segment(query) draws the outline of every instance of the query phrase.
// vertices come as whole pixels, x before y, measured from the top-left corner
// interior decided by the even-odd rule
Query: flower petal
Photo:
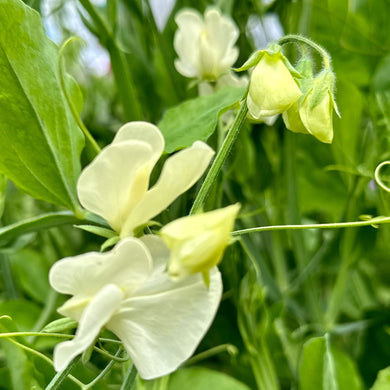
[[[111,144],[115,144],[126,141],[142,141],[146,143],[151,147],[153,156],[151,159],[152,168],[160,157],[164,150],[165,143],[164,138],[159,129],[154,125],[147,122],[138,121],[127,123],[120,128]]]
[[[129,141],[125,142],[120,142],[107,146],[95,159],[91,164],[84,169],[79,178],[77,186],[77,191],[81,204],[88,210],[103,217],[115,230],[120,231],[124,218],[128,215],[129,211],[147,191],[151,169],[151,162],[154,158],[155,153],[150,145],[141,141]]]
[[[209,164],[214,152],[208,145],[201,141],[197,141],[190,147],[179,152],[168,158],[164,165],[162,172],[158,181],[145,195],[130,214],[122,229],[121,236],[131,235],[135,228],[145,223],[165,209],[170,204],[180,195],[192,186],[202,175]]]
[[[175,66],[179,73],[187,77],[191,77],[200,76],[199,71],[199,53],[198,42],[202,29],[204,29],[204,25],[201,14],[194,10],[183,10],[176,15],[175,20],[179,28],[174,37],[174,47],[179,56],[179,60],[175,60]]]
[[[191,356],[214,319],[222,295],[222,284],[220,272],[215,267],[210,274],[210,285],[208,290],[199,274],[187,278],[180,283],[176,283],[169,280],[166,274],[162,274],[161,278],[165,280],[167,288],[163,291],[152,294],[130,298],[123,303],[124,309],[114,316],[106,327],[113,331],[122,341],[143,379],[151,379],[168,374],[176,369],[187,359]]]
[[[113,314],[117,311],[121,304],[123,296],[121,289],[114,285],[110,284],[105,286],[99,291],[86,308],[81,317],[79,325],[74,339],[60,343],[54,348],[54,366],[56,371],[61,371],[65,369],[72,359],[81,353],[92,344],[102,328],[109,320]]]
[[[151,256],[153,260],[153,274],[157,274],[161,273],[166,270],[168,259],[169,261],[170,252],[164,242],[159,236],[151,234],[147,234],[140,238],[140,239],[148,249]]]
[[[120,241],[112,251],[104,253],[92,252],[72,257],[65,258],[55,263],[52,267],[49,274],[50,285],[57,291],[65,294],[76,295],[84,297],[91,297],[105,285],[109,283],[113,283],[121,287],[126,291],[135,289],[149,277],[152,271],[152,260],[149,252],[146,247],[140,240],[133,238],[127,238]]]

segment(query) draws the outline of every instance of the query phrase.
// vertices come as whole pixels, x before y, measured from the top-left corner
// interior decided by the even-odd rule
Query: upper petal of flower
[[[209,289],[206,288],[200,275],[194,275],[178,283],[172,282],[165,273],[160,275],[160,281],[152,284],[166,287],[157,291],[138,290],[138,295],[125,301],[120,312],[115,315],[107,325],[122,341],[143,379],[151,379],[165,375],[173,371],[191,356],[214,319],[222,295],[222,286],[221,275],[215,267],[211,272]]]
[[[180,151],[169,158],[165,163],[158,181],[145,195],[130,214],[122,229],[121,236],[131,235],[135,228],[145,223],[165,209],[170,204],[180,195],[192,186],[202,175],[209,164],[214,152],[208,145],[201,141],[197,141],[189,148]]]
[[[112,143],[113,144],[120,143],[126,141],[142,141],[146,143],[151,147],[153,156],[151,159],[152,168],[157,161],[160,157],[164,150],[165,143],[164,138],[159,129],[154,125],[150,123],[146,122],[138,121],[127,123],[120,128],[116,134]]]
[[[151,275],[152,269],[152,260],[149,252],[146,247],[140,240],[133,238],[126,238],[118,243],[112,251],[104,253],[93,252],[63,259],[55,263],[52,267],[49,274],[50,285],[57,291],[66,294],[74,295],[82,299],[94,296],[101,288],[107,284],[112,283],[117,285],[127,292],[133,291]],[[69,301],[68,308],[73,304]],[[66,310],[67,303],[62,307]]]
[[[221,74],[227,72],[237,59],[238,55],[238,49],[234,47],[239,35],[239,31],[233,20],[227,16],[223,15],[216,9],[211,8],[206,11],[205,16],[205,27],[208,34],[208,38],[213,47],[219,62],[220,62],[219,66],[221,69]]]
[[[56,371],[61,371],[66,368],[73,358],[81,353],[90,346],[97,336],[101,329],[118,309],[120,306],[123,298],[123,294],[120,288],[112,284],[108,284],[101,289],[94,297],[86,308],[81,317],[77,331],[74,339],[60,343],[55,347],[54,354],[54,366]]]
[[[175,66],[179,73],[186,77],[194,77],[199,76],[199,49],[198,45],[201,32],[204,27],[204,23],[200,14],[194,10],[182,10],[175,15],[175,20],[179,28],[174,37],[174,47],[179,57],[175,62]]]
[[[89,166],[84,169],[78,180],[77,189],[81,204],[87,209],[103,217],[115,230],[120,231],[124,221],[132,209],[146,193],[149,183],[150,174],[164,147],[164,140],[159,130],[154,125],[144,122],[133,122],[125,125],[119,130],[112,144],[106,147]]]

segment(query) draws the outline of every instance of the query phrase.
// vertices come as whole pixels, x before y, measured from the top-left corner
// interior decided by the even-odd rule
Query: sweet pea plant
[[[389,36],[381,33],[386,7],[378,0],[374,17],[365,1],[350,11],[347,0],[325,6],[323,2],[226,2],[189,4],[178,0],[164,25],[157,21],[167,3],[111,0],[96,3],[85,0],[57,4],[50,17],[58,18],[56,27],[63,40],[59,46],[49,39],[50,28],[44,29],[46,1],[0,0],[0,255],[3,287],[0,303],[0,389],[96,389],[145,390],[214,389],[386,390],[390,388],[389,276],[389,185],[390,93]],[[67,29],[70,8],[109,55],[110,67],[103,76],[95,75],[77,54],[82,50]],[[289,33],[256,48],[256,36],[271,13]]]

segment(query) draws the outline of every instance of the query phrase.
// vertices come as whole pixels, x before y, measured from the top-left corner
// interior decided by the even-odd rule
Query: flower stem
[[[281,230],[294,230],[317,229],[347,228],[350,227],[373,226],[383,224],[390,223],[390,217],[377,217],[364,221],[358,221],[348,222],[334,223],[314,224],[292,225],[281,225],[265,226],[257,227],[234,231],[232,232],[232,236],[238,236],[246,234],[259,232]]]
[[[74,358],[66,368],[62,371],[57,373],[53,378],[46,388],[45,390],[55,390],[59,388],[59,387],[62,383],[69,375],[71,371],[80,359],[80,355],[79,357]],[[83,390],[86,386],[80,382],[79,381],[79,385]]]
[[[79,115],[71,97],[69,95],[65,82],[64,56],[64,52],[66,48],[70,43],[79,38],[71,37],[62,45],[59,51],[59,67],[60,81],[61,87],[67,101],[73,117],[77,124],[84,134],[85,138],[89,143],[95,155],[99,154],[100,150],[101,150],[99,146],[89,131],[84,124]]]
[[[123,351],[121,347],[117,350],[117,351],[114,357],[116,358],[114,359],[112,359],[107,365],[99,374],[96,378],[89,383],[85,385],[84,390],[87,390],[91,388],[101,379],[107,374],[115,363],[117,358],[120,358],[120,355],[122,352]]]
[[[121,390],[133,390],[135,387],[136,382],[137,370],[133,363],[131,364],[127,372],[124,380],[120,389]]]
[[[188,360],[185,364],[186,365],[191,365],[199,362],[222,352],[226,352],[230,355],[237,355],[238,351],[237,347],[231,344],[223,344],[216,346],[200,353],[194,356]]]
[[[277,42],[281,45],[293,42],[298,42],[303,43],[309,46],[318,52],[321,56],[323,60],[323,63],[325,68],[330,70],[332,69],[331,62],[331,58],[327,51],[322,47],[311,40],[305,37],[300,35],[291,34],[283,37],[278,40]]]
[[[212,186],[216,179],[227,157],[230,152],[235,141],[245,121],[248,110],[246,102],[246,96],[248,91],[246,91],[242,100],[240,108],[234,121],[226,136],[220,149],[217,154],[197,195],[189,214],[191,215],[200,211],[203,206],[205,201],[209,194]]]

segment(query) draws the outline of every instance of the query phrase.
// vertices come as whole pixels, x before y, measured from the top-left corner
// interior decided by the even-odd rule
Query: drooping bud
[[[235,219],[240,207],[239,203],[224,208],[201,214],[184,217],[176,220],[163,227],[160,232],[161,236],[171,253],[170,259],[168,265],[168,272],[171,277],[175,279],[180,279],[190,274],[201,272],[207,284],[208,271],[221,261],[225,249],[231,240],[231,232],[233,228]]]
[[[297,101],[302,94],[292,74],[299,75],[292,66],[280,50],[280,46],[273,44],[266,50],[255,53],[239,70],[245,70],[252,66],[256,66],[253,71],[251,77],[247,101],[249,115],[255,119],[259,119],[279,114],[285,111]]]
[[[333,139],[333,109],[339,115],[333,96],[333,92],[335,80],[334,75],[330,70],[324,70],[314,79],[312,87],[305,96],[299,109],[299,115],[306,130],[323,143],[331,143]]]

